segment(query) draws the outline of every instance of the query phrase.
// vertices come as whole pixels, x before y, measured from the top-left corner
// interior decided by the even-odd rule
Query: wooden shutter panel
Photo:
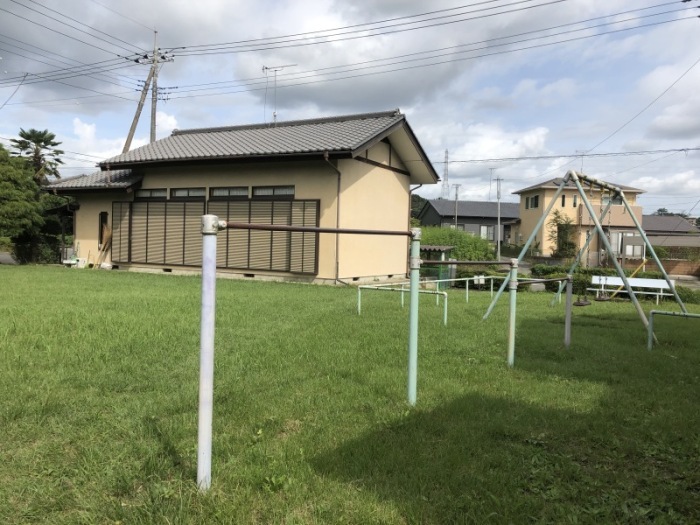
[[[121,263],[129,262],[129,250],[130,228],[131,202],[114,202],[112,209],[112,239],[111,258],[112,262]]]
[[[163,264],[165,261],[165,220],[166,202],[152,202],[148,204],[147,229],[147,244],[146,263]]]
[[[201,266],[202,262],[202,216],[204,213],[205,202],[185,202],[184,233],[184,264],[192,266]]]
[[[165,240],[165,264],[174,265],[182,265],[184,262],[184,222],[185,202],[168,202],[166,210],[166,224],[167,228]]]
[[[228,267],[243,269],[249,268],[249,260],[248,262],[250,233],[248,230],[232,229],[228,229],[228,251],[227,253]],[[235,201],[229,203],[228,221],[235,222],[248,223],[250,219],[250,202],[246,201]]]
[[[272,232],[251,230],[250,233],[249,256],[249,267],[252,269],[269,270],[271,266],[270,261]],[[270,224],[272,216],[272,202],[268,201],[252,201],[250,204],[250,224]]]
[[[134,202],[132,205],[132,221],[131,254],[131,262],[138,263],[146,263],[146,258],[147,221],[148,217],[148,202]]]
[[[290,232],[277,231],[279,232],[272,232],[271,241],[271,269],[277,271],[289,271],[290,267]],[[284,225],[291,225],[291,202],[287,201],[272,201],[272,209],[271,224]]]

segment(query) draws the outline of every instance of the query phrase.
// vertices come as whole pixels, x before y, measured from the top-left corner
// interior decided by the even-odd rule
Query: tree
[[[415,217],[420,211],[427,200],[416,193],[411,193],[411,215]]]
[[[65,152],[55,147],[62,143],[55,140],[56,136],[47,129],[40,131],[33,128],[26,131],[20,127],[19,138],[10,140],[16,150],[15,155],[26,158],[32,167],[34,173],[33,178],[41,186],[48,184],[48,177],[53,177],[60,178],[60,174],[58,170],[59,165],[63,163],[59,156]]]
[[[554,210],[548,223],[548,240],[557,246],[552,253],[552,257],[567,258],[575,256],[577,251],[577,246],[573,239],[574,227],[573,220],[568,216],[563,214],[558,210]]]
[[[674,215],[666,208],[658,208],[653,214],[654,215],[663,216]]]
[[[14,240],[23,237],[37,235],[44,222],[42,215],[42,205],[38,198],[39,189],[32,177],[32,173],[27,167],[25,162],[12,158],[4,147],[0,144],[0,236]]]

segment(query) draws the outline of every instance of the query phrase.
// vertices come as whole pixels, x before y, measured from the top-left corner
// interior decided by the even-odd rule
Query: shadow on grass
[[[700,385],[696,357],[691,363],[681,364],[661,354],[647,352],[643,343],[616,349],[615,337],[625,338],[628,330],[643,332],[644,328],[634,313],[609,317],[589,312],[590,319],[578,318],[575,325],[578,337],[600,338],[591,351],[575,347],[565,352],[557,335],[543,341],[543,326],[548,323],[547,334],[563,333],[563,320],[554,315],[544,317],[534,326],[519,326],[519,354],[513,376],[518,385],[501,396],[470,394],[431,410],[410,412],[406,417],[347,442],[332,451],[314,458],[312,464],[319,474],[349,483],[358,490],[370,492],[382,501],[392,501],[408,523],[561,523],[565,522],[638,523],[653,522],[700,523],[700,424],[694,393]],[[542,387],[537,376],[564,381],[573,389],[592,382],[600,385],[601,397],[590,407],[558,408],[545,389],[541,403],[526,395],[528,389]],[[588,334],[591,323],[601,325],[595,334]]]

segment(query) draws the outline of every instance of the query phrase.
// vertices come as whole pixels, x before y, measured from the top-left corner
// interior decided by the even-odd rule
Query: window
[[[102,247],[108,227],[108,212],[99,212],[98,237],[98,248],[102,248]]]
[[[204,200],[206,195],[205,188],[173,188],[170,193],[171,199],[176,200]]]
[[[578,195],[574,195],[573,198],[573,206],[575,209],[578,205]]]
[[[539,206],[539,195],[537,195],[530,198],[530,208],[538,208]]]
[[[480,237],[487,240],[491,241],[495,241],[494,235],[495,229],[493,225],[481,225],[480,228]]]
[[[525,202],[525,209],[529,209],[530,207],[530,197],[526,197]]]
[[[562,195],[561,198],[561,206],[563,209],[566,205],[566,195]]]
[[[135,196],[136,199],[142,199],[144,200],[148,199],[153,200],[167,200],[167,190],[164,188],[160,189],[141,189],[136,191]]]
[[[295,186],[260,186],[258,187],[253,187],[252,197],[255,199],[293,199],[295,195]]]
[[[210,199],[215,200],[247,200],[249,196],[249,188],[246,186],[240,186],[236,187],[226,187],[210,188]]]

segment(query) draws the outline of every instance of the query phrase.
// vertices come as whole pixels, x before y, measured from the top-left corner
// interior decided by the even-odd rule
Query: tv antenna
[[[273,123],[276,124],[277,118],[277,99],[276,95],[277,85],[277,73],[288,67],[293,67],[298,65],[296,64],[284,64],[286,65],[271,66],[267,66],[263,65],[262,69],[263,73],[267,76],[269,72],[273,72],[273,84],[274,102],[273,119]],[[266,86],[264,102],[264,119],[266,123],[266,112],[267,90],[267,82]]]

